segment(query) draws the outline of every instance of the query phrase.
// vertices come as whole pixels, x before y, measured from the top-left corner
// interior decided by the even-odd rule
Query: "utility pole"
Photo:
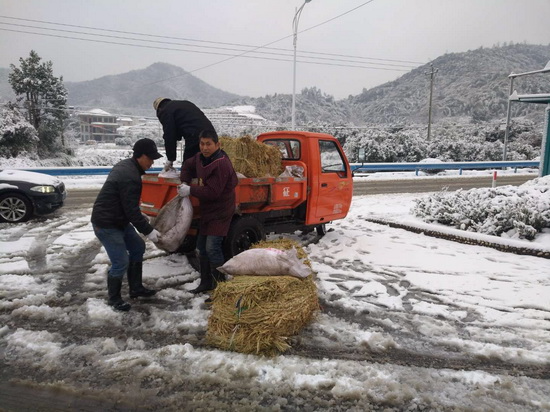
[[[438,72],[438,68],[434,70],[433,64],[430,64],[430,68],[431,68],[430,72],[425,72],[425,74],[430,75],[430,88],[429,103],[428,124],[427,139],[430,140],[431,130],[432,107],[433,87],[435,74]]]

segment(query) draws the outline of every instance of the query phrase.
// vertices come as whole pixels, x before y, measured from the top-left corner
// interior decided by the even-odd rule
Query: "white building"
[[[94,109],[86,112],[81,112],[78,114],[80,125],[80,130],[82,141],[94,140],[98,142],[114,142],[115,138],[120,136],[117,133],[117,128],[120,126],[117,122],[117,117],[101,109]]]

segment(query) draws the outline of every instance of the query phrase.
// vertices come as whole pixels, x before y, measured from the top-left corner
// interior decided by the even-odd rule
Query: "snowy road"
[[[388,180],[390,179],[373,179],[357,177],[354,181],[354,195],[378,194],[391,193],[418,193],[434,191],[438,191],[445,187],[451,190],[456,190],[460,188],[467,189],[477,187],[490,187],[492,183],[492,177],[488,175],[461,177],[461,176],[434,177],[426,178],[413,177],[406,179]],[[64,207],[69,209],[90,207],[95,200],[99,192],[100,186],[99,187],[87,188],[69,189],[67,198]],[[529,174],[509,174],[499,177],[498,181],[498,185],[512,185],[517,186],[535,178],[535,174],[531,173]]]
[[[348,219],[331,224],[326,237],[292,235],[304,244],[316,272],[322,310],[311,325],[295,338],[290,352],[272,359],[215,350],[204,344],[209,310],[201,298],[188,293],[198,277],[182,255],[167,255],[149,244],[144,268],[146,285],[160,289],[155,300],[135,302],[130,313],[115,313],[104,303],[107,256],[95,239],[89,223],[90,209],[61,210],[52,216],[16,226],[0,225],[0,407],[9,410],[27,410],[38,404],[45,409],[124,410],[160,409],[197,410],[426,410],[498,410],[527,411],[550,410],[550,259],[508,254],[484,247],[459,244],[365,221],[371,217],[399,219],[408,213],[414,195],[380,195],[355,198]]]

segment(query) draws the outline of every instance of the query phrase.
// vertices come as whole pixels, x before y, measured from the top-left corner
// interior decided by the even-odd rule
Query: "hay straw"
[[[219,284],[212,296],[213,302],[211,315],[208,322],[207,343],[222,349],[254,354],[273,355],[290,349],[289,338],[297,333],[312,320],[319,307],[316,286],[312,276],[302,279],[290,276],[235,276],[233,280]],[[274,241],[261,242],[254,247],[273,247],[282,249],[297,248],[299,254],[305,252],[296,242],[286,239]]]
[[[282,156],[280,150],[274,146],[261,143],[254,140],[249,136],[245,136],[240,138],[234,138],[221,136],[220,139],[222,149],[227,153],[236,171],[247,177],[278,177],[284,170],[281,160]]]

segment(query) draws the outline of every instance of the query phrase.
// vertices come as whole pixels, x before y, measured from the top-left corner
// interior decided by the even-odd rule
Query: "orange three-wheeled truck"
[[[298,166],[291,170],[304,170],[300,177],[289,176],[283,177],[249,178],[240,178],[236,191],[236,211],[223,247],[226,260],[247,249],[255,242],[265,239],[267,233],[290,233],[298,230],[307,231],[316,230],[318,234],[323,235],[326,229],[325,225],[331,221],[344,218],[349,211],[353,190],[352,173],[347,159],[338,140],[329,134],[293,131],[281,131],[261,134],[257,137],[257,141],[276,146],[282,152],[282,166]],[[141,209],[147,215],[156,216],[162,207],[177,195],[177,187],[181,182],[177,179],[166,179],[154,174],[143,175],[143,187],[141,201]],[[194,251],[199,217],[198,199],[190,197],[194,208],[194,221],[179,252],[188,253]]]

